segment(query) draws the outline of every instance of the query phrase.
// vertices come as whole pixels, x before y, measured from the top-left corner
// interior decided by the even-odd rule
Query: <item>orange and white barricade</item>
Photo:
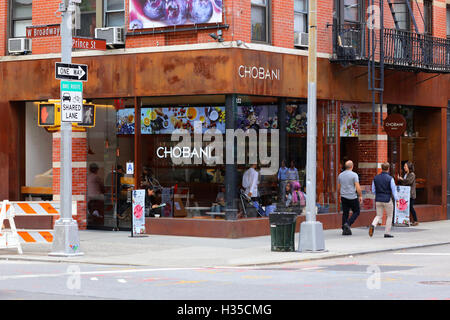
[[[14,220],[15,216],[60,216],[60,202],[54,202],[33,201],[17,202],[9,202],[8,200],[4,200],[1,205],[0,216],[0,249],[5,248],[17,248],[19,253],[22,254],[21,243],[53,243],[53,230],[17,230]],[[73,201],[72,206],[72,215],[77,215],[77,210],[76,201]],[[4,220],[8,220],[10,225],[10,229],[6,230],[3,225]]]

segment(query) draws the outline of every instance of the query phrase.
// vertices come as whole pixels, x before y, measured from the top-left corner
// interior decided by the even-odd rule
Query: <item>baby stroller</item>
[[[248,205],[256,209],[257,214],[260,216],[267,216],[269,215],[265,213],[267,212],[262,208],[261,204],[257,201],[252,200],[245,192],[243,189],[240,189],[240,198],[242,207],[244,214],[245,217],[247,217],[247,211],[246,209]]]

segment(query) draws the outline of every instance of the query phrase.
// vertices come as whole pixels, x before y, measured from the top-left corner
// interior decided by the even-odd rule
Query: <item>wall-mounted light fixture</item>
[[[219,42],[223,42],[224,40],[222,36],[223,35],[222,30],[218,29],[220,30],[217,30],[217,34],[214,33],[210,33],[209,36],[213,38],[215,40]]]

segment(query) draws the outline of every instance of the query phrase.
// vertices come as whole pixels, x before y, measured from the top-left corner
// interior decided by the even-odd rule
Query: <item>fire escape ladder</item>
[[[384,39],[383,6],[383,0],[379,0],[380,14],[380,26],[379,31],[372,23],[367,29],[367,33],[368,61],[368,89],[372,94],[372,124],[375,125],[375,114],[376,100],[377,94],[380,108],[380,122],[382,125],[382,111],[384,87]],[[369,0],[369,6],[374,7],[375,0]],[[377,33],[379,34],[378,41],[377,40]],[[378,57],[379,62],[376,61]]]
[[[420,33],[412,10],[411,4],[409,0],[401,1],[396,2],[398,1],[387,0],[391,14],[393,18],[394,23],[397,30],[401,30],[399,23],[398,15],[404,14],[408,14],[410,19],[413,23],[416,33]],[[407,10],[407,12],[403,12],[397,11],[395,10],[394,5],[403,5],[406,4]],[[382,0],[380,0],[380,5],[382,2]]]

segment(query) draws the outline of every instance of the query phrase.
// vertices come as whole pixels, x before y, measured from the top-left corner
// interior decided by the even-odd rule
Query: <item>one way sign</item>
[[[88,69],[87,65],[75,64],[68,64],[56,62],[55,67],[55,73],[56,79],[63,80],[68,80],[87,81],[88,79]]]

